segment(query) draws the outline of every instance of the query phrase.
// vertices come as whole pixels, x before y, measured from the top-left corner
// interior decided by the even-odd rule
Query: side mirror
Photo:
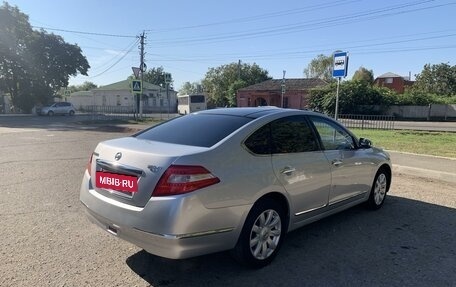
[[[372,146],[372,142],[368,139],[364,138],[360,138],[359,141],[359,147],[362,148],[371,148]]]

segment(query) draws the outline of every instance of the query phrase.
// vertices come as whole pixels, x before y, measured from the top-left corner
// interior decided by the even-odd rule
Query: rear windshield
[[[171,120],[151,128],[136,135],[137,138],[155,141],[192,146],[206,147],[210,147],[217,143],[239,128],[251,121],[253,119],[244,117],[224,115],[204,114],[192,114]]]

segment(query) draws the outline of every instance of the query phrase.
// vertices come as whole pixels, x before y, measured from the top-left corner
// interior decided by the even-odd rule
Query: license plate
[[[96,187],[101,188],[109,189],[117,191],[130,192],[134,193],[138,191],[137,177],[112,173],[97,171],[96,174]]]

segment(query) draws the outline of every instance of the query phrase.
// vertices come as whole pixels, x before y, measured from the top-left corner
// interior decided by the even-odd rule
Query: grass
[[[391,150],[414,153],[440,156],[456,158],[456,133],[446,132],[433,132],[406,130],[366,130],[356,129],[350,129],[359,137],[369,138],[373,143],[376,146]]]

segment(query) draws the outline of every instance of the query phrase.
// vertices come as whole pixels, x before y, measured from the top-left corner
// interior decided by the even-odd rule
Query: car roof
[[[276,107],[270,106],[265,107],[256,107],[234,108],[219,108],[201,111],[194,114],[200,114],[219,115],[236,116],[254,118],[258,118],[270,114],[279,113],[283,111],[283,109]]]
[[[239,107],[233,108],[219,108],[207,110],[196,112],[193,114],[206,115],[204,114],[213,115],[220,115],[235,116],[246,117],[255,119],[264,116],[268,115],[284,113],[289,112],[299,112],[304,114],[313,115],[317,115],[327,117],[326,115],[319,113],[307,110],[302,110],[282,108],[277,107],[273,106],[264,106],[260,107],[247,107],[237,108]]]

